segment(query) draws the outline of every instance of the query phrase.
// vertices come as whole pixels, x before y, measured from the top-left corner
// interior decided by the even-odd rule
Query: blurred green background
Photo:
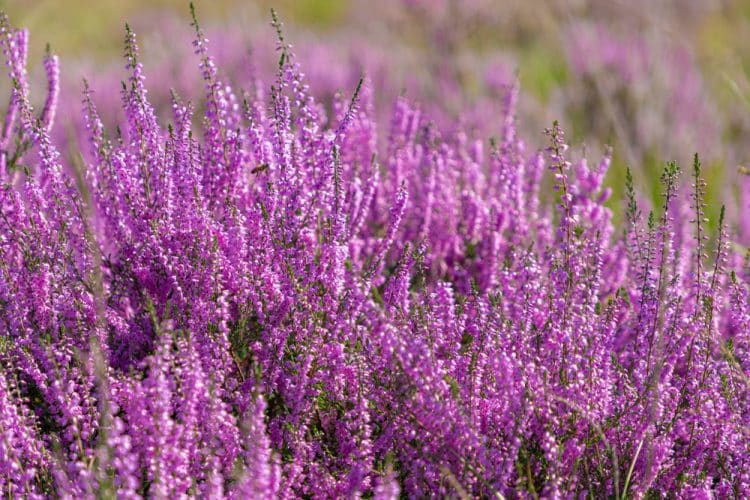
[[[0,0],[0,7],[10,18],[14,25],[29,28],[34,35],[31,40],[31,57],[42,55],[46,43],[50,43],[56,52],[63,56],[80,56],[100,58],[107,58],[122,52],[123,27],[126,22],[133,22],[142,17],[167,12],[189,22],[189,0]],[[282,13],[287,21],[318,28],[335,28],[336,24],[346,18],[348,7],[347,0],[282,0],[272,1],[202,0],[192,0],[203,24],[237,21],[237,16],[268,18],[269,9],[273,6]]]
[[[159,12],[168,12],[189,22],[189,1],[183,0],[0,0],[0,9],[8,14],[13,24],[29,28],[33,34],[31,56],[39,56],[48,42],[61,56],[78,56],[105,58],[121,53],[124,23]],[[653,6],[664,6],[646,12],[640,11],[636,1],[630,10],[627,1],[594,2],[534,0],[498,0],[493,2],[498,10],[506,11],[505,17],[513,19],[513,30],[498,30],[489,25],[471,34],[470,44],[512,43],[523,55],[521,62],[524,88],[542,96],[565,77],[564,69],[554,62],[559,59],[558,28],[570,10],[577,15],[595,10],[597,4],[621,5],[622,11],[634,18],[647,17],[654,23],[664,23],[671,10],[681,10],[680,1],[653,2]],[[735,97],[739,89],[744,105],[750,106],[746,77],[750,69],[750,0],[698,0],[713,7],[689,19],[682,18],[679,24],[665,27],[672,35],[689,40],[702,64],[722,92]],[[236,21],[238,16],[266,20],[271,6],[279,11],[286,22],[303,26],[323,33],[336,30],[349,20],[351,10],[367,5],[343,0],[192,0],[203,22],[210,23]],[[366,13],[368,23],[385,22],[377,2],[373,2]],[[409,33],[400,33],[407,39]]]

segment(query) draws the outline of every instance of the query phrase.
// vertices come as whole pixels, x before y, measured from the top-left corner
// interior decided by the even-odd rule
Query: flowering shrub
[[[603,151],[606,144],[615,145],[615,192],[619,197],[625,163],[632,166],[636,180],[657,178],[662,157],[687,163],[696,149],[706,159],[706,175],[719,187],[713,165],[725,163],[724,177],[748,160],[746,110],[734,104],[726,110],[714,91],[718,72],[713,63],[705,75],[696,55],[698,48],[675,34],[700,32],[702,24],[710,24],[719,6],[711,2],[680,2],[680,8],[663,9],[642,1],[601,5],[585,2],[571,12],[569,1],[522,2],[497,8],[496,1],[466,0],[459,3],[440,0],[380,0],[377,16],[372,17],[367,0],[349,0],[335,29],[322,34],[300,27],[294,31],[295,55],[305,62],[306,81],[312,86],[317,101],[327,103],[340,88],[351,92],[364,70],[374,90],[373,119],[386,124],[394,98],[405,94],[446,133],[460,129],[481,138],[495,134],[503,90],[518,77],[525,87],[516,106],[519,129],[531,147],[542,147],[544,138],[539,132],[556,117],[566,124],[566,131],[592,151]],[[138,39],[149,55],[142,61],[150,82],[170,82],[149,87],[150,101],[161,119],[168,120],[171,87],[186,96],[198,96],[203,84],[193,65],[184,63],[192,57],[190,44],[174,42],[191,37],[191,27],[174,13],[145,9],[132,20],[147,37]],[[250,13],[239,11],[224,22],[202,26],[211,40],[211,53],[225,83],[246,88],[256,77],[265,82],[273,77],[277,59],[270,30],[259,22],[252,6],[246,6]],[[53,136],[61,145],[70,134],[70,126],[80,128],[80,78],[88,78],[93,89],[118,89],[123,76],[119,58],[92,61],[88,50],[81,56],[66,57],[61,86],[62,102]],[[107,127],[121,117],[119,100],[105,95],[96,102]],[[549,15],[567,13],[551,20],[539,15],[539,8]],[[711,190],[708,197],[717,205],[718,196]]]
[[[195,48],[206,90],[199,109],[174,93],[171,124],[163,126],[149,101],[134,34],[126,32],[127,80],[121,91],[124,127],[106,131],[90,89],[83,94],[88,145],[64,158],[49,137],[57,101],[58,63],[52,54],[44,61],[50,89],[41,114],[31,108],[26,68],[27,34],[1,21],[0,38],[13,87],[1,139],[0,240],[0,489],[10,496],[231,497],[565,496],[746,496],[750,491],[749,427],[750,313],[747,266],[722,215],[717,235],[707,234],[699,157],[688,180],[672,162],[662,172],[663,205],[643,215],[631,179],[627,187],[627,221],[614,228],[603,182],[610,156],[593,165],[569,157],[563,131],[556,122],[547,132],[550,147],[540,152],[527,151],[514,123],[515,87],[507,93],[500,137],[487,144],[461,131],[445,133],[405,98],[396,100],[386,133],[373,117],[371,85],[361,81],[350,99],[337,99],[330,110],[317,103],[275,17],[280,58],[275,83],[239,91],[221,82],[197,21]],[[548,177],[557,193],[545,194]]]

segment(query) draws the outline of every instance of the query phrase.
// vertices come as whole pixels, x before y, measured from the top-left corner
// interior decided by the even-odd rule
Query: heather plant
[[[317,101],[328,108],[338,91],[351,92],[363,70],[374,87],[374,119],[386,124],[395,98],[404,94],[445,131],[462,131],[481,138],[493,135],[504,91],[518,79],[525,85],[517,106],[520,130],[533,148],[543,145],[539,131],[555,117],[564,121],[576,144],[584,144],[592,151],[603,151],[606,144],[615,144],[615,171],[610,175],[618,196],[625,164],[629,164],[640,184],[657,184],[660,158],[674,158],[686,163],[696,149],[707,159],[707,173],[713,181],[720,170],[710,166],[720,162],[732,167],[744,161],[743,129],[742,112],[723,110],[708,83],[715,83],[717,71],[705,71],[697,57],[696,39],[702,20],[707,23],[722,10],[710,2],[680,2],[680,8],[649,5],[650,16],[641,16],[644,6],[633,3],[603,6],[588,2],[546,2],[542,9],[530,3],[504,5],[502,9],[488,1],[434,2],[391,0],[381,2],[378,17],[371,17],[364,2],[347,2],[341,9],[342,22],[324,35],[304,27],[295,27],[296,52],[305,62],[307,81],[314,87]],[[150,55],[142,61],[151,81],[170,81],[170,85],[151,85],[150,100],[161,120],[169,120],[171,87],[184,95],[196,96],[203,85],[198,73],[184,60],[190,59],[189,27],[178,15],[146,9],[133,22],[148,35],[142,42]],[[275,52],[269,30],[258,22],[254,7],[245,7],[221,25],[205,26],[221,79],[237,88],[249,88],[256,77],[261,82],[273,77]],[[78,99],[82,75],[98,90],[118,87],[123,75],[118,62],[71,57],[62,78],[62,119],[53,136],[62,144],[71,134],[70,127],[80,130]],[[122,118],[116,93],[103,92],[97,103],[108,128]],[[708,196],[716,205],[718,196],[712,191]]]
[[[562,127],[556,121],[547,131],[548,148],[530,151],[516,128],[517,86],[505,92],[497,139],[487,141],[458,126],[443,127],[407,98],[396,98],[387,122],[376,119],[373,84],[366,78],[327,108],[318,101],[274,13],[278,61],[271,85],[254,80],[245,89],[222,80],[198,22],[193,15],[195,63],[204,83],[203,96],[171,94],[171,118],[160,118],[150,98],[134,32],[125,30],[126,80],[120,89],[122,126],[108,128],[90,86],[82,92],[86,140],[79,152],[63,155],[51,137],[59,77],[55,56],[46,58],[49,93],[41,113],[32,108],[26,68],[27,33],[1,20],[0,38],[12,85],[2,138],[0,218],[0,490],[11,497],[377,497],[471,496],[522,497],[743,497],[750,493],[749,404],[750,311],[747,261],[733,243],[738,233],[722,211],[715,235],[707,229],[702,165],[697,154],[688,177],[674,161],[663,168],[661,204],[648,210],[628,174],[623,225],[614,227],[605,178],[612,154],[594,163],[571,157]]]

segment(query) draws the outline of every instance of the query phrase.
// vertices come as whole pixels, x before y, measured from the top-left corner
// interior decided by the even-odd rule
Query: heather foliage
[[[254,80],[243,90],[224,84],[196,21],[194,51],[205,85],[203,97],[192,102],[173,93],[169,124],[159,119],[149,99],[135,36],[128,28],[125,39],[127,76],[119,95],[125,120],[119,129],[105,128],[93,91],[84,89],[85,140],[79,152],[63,158],[50,134],[57,103],[58,65],[54,55],[47,56],[48,96],[40,113],[32,108],[26,71],[27,33],[1,21],[0,36],[12,87],[0,144],[0,430],[0,490],[11,496],[117,497],[312,497],[397,496],[614,497],[661,495],[743,497],[750,494],[750,313],[748,268],[722,210],[718,234],[707,232],[700,159],[685,176],[674,162],[663,167],[661,205],[645,214],[628,175],[625,224],[615,229],[603,181],[611,156],[592,164],[570,156],[562,127],[554,122],[544,151],[528,151],[515,126],[516,87],[507,88],[498,139],[487,142],[457,128],[447,131],[403,97],[394,101],[389,124],[375,119],[372,84],[367,80],[328,107],[318,102],[275,17],[278,40],[278,71],[270,86]]]

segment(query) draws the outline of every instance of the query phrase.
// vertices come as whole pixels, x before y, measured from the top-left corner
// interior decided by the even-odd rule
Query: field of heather
[[[589,1],[585,0],[381,0],[216,1],[0,0],[0,104],[0,498],[375,498],[741,499],[750,497],[750,94],[750,3],[740,0]]]

